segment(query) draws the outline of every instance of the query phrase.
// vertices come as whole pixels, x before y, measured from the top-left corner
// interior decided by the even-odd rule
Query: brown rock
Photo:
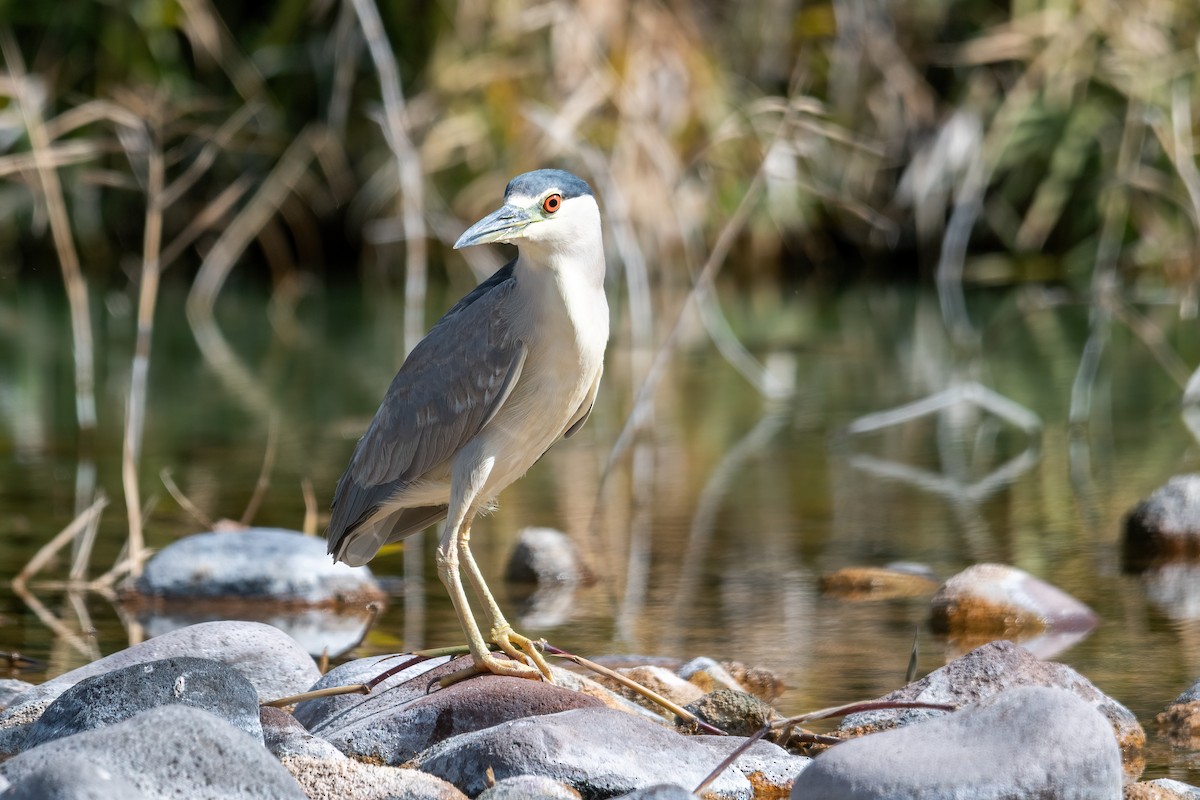
[[[998,564],[979,564],[962,571],[945,582],[931,601],[931,624],[935,631],[953,634],[976,634],[999,635],[1021,632],[1035,632],[1049,628],[1060,630],[1088,630],[1096,625],[1098,618],[1088,607],[1055,587],[1014,567]]]
[[[1141,570],[1161,560],[1200,557],[1200,473],[1175,476],[1134,508],[1126,518],[1123,545],[1123,560],[1127,570]]]
[[[926,575],[883,567],[847,567],[822,576],[820,582],[820,589],[824,593],[848,600],[878,600],[921,596],[931,594],[937,589],[937,581]]]

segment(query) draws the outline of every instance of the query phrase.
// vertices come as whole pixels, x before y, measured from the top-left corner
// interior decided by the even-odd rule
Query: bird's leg
[[[458,532],[464,522],[460,513],[448,521],[440,538],[436,559],[439,577],[446,588],[461,626],[467,639],[468,647],[477,666],[481,666],[483,654],[490,652],[474,618],[460,577],[459,550],[457,544]]]
[[[440,539],[436,558],[439,575],[450,596],[468,645],[476,670],[517,677],[541,679],[541,669],[529,666],[515,648],[501,646],[511,658],[501,658],[490,651],[473,616],[461,579],[460,566],[466,564],[467,576],[487,610],[489,626],[495,640],[495,618],[499,611],[479,576],[478,568],[467,547],[476,501],[494,462],[487,457],[460,473],[456,467],[452,476],[451,499],[447,524]],[[449,677],[449,683],[466,676],[456,675]]]
[[[473,587],[487,619],[491,641],[500,647],[512,659],[519,661],[523,659],[530,661],[538,670],[525,677],[542,677],[547,681],[553,683],[550,669],[535,642],[516,632],[507,621],[487,585],[469,547],[470,531],[470,520],[464,525],[459,537],[461,562],[466,571],[467,578]]]

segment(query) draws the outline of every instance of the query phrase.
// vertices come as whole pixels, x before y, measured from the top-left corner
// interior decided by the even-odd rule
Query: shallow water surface
[[[729,323],[753,359],[796,388],[785,400],[768,400],[719,354],[695,321],[658,389],[648,425],[605,477],[605,465],[650,354],[629,344],[624,305],[614,301],[614,336],[603,391],[590,422],[502,495],[498,511],[476,522],[472,545],[498,596],[521,630],[585,655],[616,653],[733,659],[777,670],[790,688],[779,704],[790,713],[876,696],[902,684],[915,636],[923,675],[962,651],[927,629],[928,599],[852,603],[821,595],[819,576],[842,566],[919,562],[944,578],[973,563],[996,561],[1018,566],[1074,595],[1097,611],[1102,625],[1056,655],[1136,712],[1152,738],[1147,774],[1200,782],[1200,765],[1155,738],[1153,715],[1200,675],[1200,590],[1121,572],[1121,517],[1172,475],[1197,469],[1198,447],[1178,412],[1179,388],[1137,336],[1114,324],[1091,394],[1090,424],[1072,429],[1067,422],[1071,388],[1089,328],[1086,307],[1050,302],[1036,289],[977,292],[968,298],[979,340],[964,347],[950,341],[932,293],[870,286],[825,296],[775,291],[722,297]],[[163,469],[208,518],[240,518],[253,492],[274,425],[273,469],[255,524],[300,528],[306,513],[301,482],[310,481],[321,511],[400,359],[400,304],[351,289],[312,294],[291,305],[274,303],[254,288],[233,287],[220,301],[218,319],[227,359],[205,358],[181,313],[182,293],[164,293],[156,326],[141,480],[151,547],[204,528],[167,493],[159,476]],[[133,334],[129,297],[110,295],[97,308],[99,430],[93,442],[79,443],[75,434],[70,338],[60,293],[53,284],[21,287],[0,295],[0,453],[0,574],[8,579],[77,512],[77,496],[94,484],[112,499],[101,523],[89,574],[101,574],[116,560],[126,532],[118,453]],[[6,582],[0,594],[0,647],[46,664],[19,676],[37,680],[124,647],[142,626],[99,592],[69,592],[35,582],[32,601],[14,595]],[[356,655],[456,644],[462,638],[432,565],[432,539],[382,554],[370,566],[393,589],[393,600]],[[593,585],[530,601],[502,582],[503,563],[520,528],[545,524],[570,533],[597,579]],[[1032,434],[973,403],[960,403],[877,430],[851,433],[855,420],[962,386],[980,386],[1016,404],[1042,423]],[[1200,361],[1195,326],[1164,306],[1142,308],[1187,365]],[[39,577],[65,578],[62,558]],[[429,309],[436,315],[454,298],[433,297]],[[162,620],[141,620],[152,633]]]

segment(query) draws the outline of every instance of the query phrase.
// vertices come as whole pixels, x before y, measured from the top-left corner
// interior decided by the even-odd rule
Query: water
[[[969,296],[981,346],[956,348],[945,334],[934,295],[913,289],[866,287],[831,295],[770,291],[722,296],[731,326],[755,357],[794,377],[797,393],[785,403],[769,403],[718,354],[695,322],[657,392],[652,425],[600,486],[605,462],[631,405],[631,371],[648,356],[631,349],[620,301],[604,387],[589,424],[502,495],[500,510],[476,523],[473,546],[498,596],[521,630],[586,655],[615,653],[734,659],[775,669],[790,687],[779,706],[790,713],[878,695],[902,685],[915,635],[922,675],[961,651],[927,630],[927,599],[852,604],[820,594],[819,576],[837,567],[917,560],[944,578],[975,562],[998,561],[1018,566],[1064,589],[1100,613],[1101,627],[1057,656],[1136,712],[1152,737],[1147,776],[1200,781],[1200,768],[1155,739],[1153,716],[1200,675],[1200,620],[1183,605],[1151,601],[1143,579],[1120,571],[1119,544],[1123,514],[1172,475],[1195,470],[1200,455],[1178,412],[1179,387],[1130,329],[1115,324],[1092,396],[1091,425],[1072,432],[1067,423],[1071,387],[1089,327],[1086,307],[1049,302],[1037,289],[990,290]],[[240,517],[253,493],[273,423],[276,427],[271,485],[253,522],[299,529],[305,511],[301,482],[310,481],[323,511],[349,454],[400,361],[400,299],[374,290],[309,291],[282,303],[254,287],[234,286],[220,299],[218,322],[235,360],[218,365],[205,361],[182,315],[182,290],[166,288],[157,318],[141,479],[143,497],[153,500],[146,533],[152,547],[204,528],[165,492],[158,474],[165,468],[190,500],[211,519]],[[70,338],[59,288],[52,283],[0,292],[0,574],[9,577],[75,515],[81,459],[74,428]],[[0,592],[0,651],[17,651],[47,665],[18,675],[37,681],[128,645],[130,619],[112,597],[35,585],[33,607],[6,584]],[[126,532],[120,476],[120,437],[133,329],[130,297],[116,293],[97,301],[99,432],[84,455],[109,498],[90,572],[101,574],[115,561]],[[403,601],[404,555],[397,549],[371,564],[396,590],[390,606],[357,653],[366,654],[458,643],[462,639],[424,544],[422,593]],[[530,609],[499,578],[519,528],[546,524],[571,533],[598,579],[593,585]],[[1032,436],[966,404],[880,431],[848,436],[845,429],[858,418],[971,383],[988,388],[1041,417],[1041,434]],[[1187,365],[1200,361],[1195,325],[1153,305],[1141,309]],[[435,315],[466,287],[456,285],[428,304]],[[62,579],[67,565],[60,558],[40,578]]]

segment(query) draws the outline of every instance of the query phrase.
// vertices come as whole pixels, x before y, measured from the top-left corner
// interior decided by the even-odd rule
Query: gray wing
[[[331,552],[336,552],[340,541],[361,525],[392,496],[450,458],[491,420],[516,384],[527,353],[526,345],[513,335],[509,325],[515,281],[510,263],[466,296],[443,317],[409,355],[392,382],[368,430],[360,440],[335,493],[327,536]],[[416,513],[433,521],[441,517],[428,507]]]

